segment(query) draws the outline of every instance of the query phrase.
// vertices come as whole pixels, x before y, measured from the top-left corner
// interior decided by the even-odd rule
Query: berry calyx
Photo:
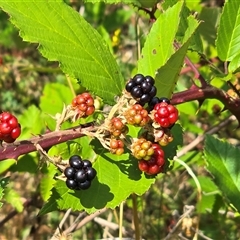
[[[172,126],[178,119],[178,111],[173,105],[169,104],[166,102],[163,102],[156,104],[154,108],[154,121],[158,123],[161,127],[166,128],[168,128]]]
[[[20,136],[21,132],[21,127],[16,117],[10,113],[8,112],[4,112],[0,114],[0,139],[1,141],[5,141],[7,143],[12,143]]]
[[[78,114],[78,118],[82,117],[86,117],[93,114],[95,110],[94,104],[94,100],[90,93],[86,92],[81,94],[80,94],[75,97],[72,101],[72,107],[76,110]]]

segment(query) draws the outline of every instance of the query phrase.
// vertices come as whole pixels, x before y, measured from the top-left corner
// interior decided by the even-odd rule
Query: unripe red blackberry
[[[12,143],[13,142],[20,136],[21,132],[21,127],[19,123],[18,122],[17,118],[10,113],[8,112],[4,112],[0,114],[0,140],[4,141],[8,143]]]
[[[75,97],[72,101],[72,107],[78,112],[78,116],[79,118],[84,117],[86,117],[93,114],[95,110],[94,104],[94,100],[90,93],[86,92],[81,94],[80,94]]]
[[[178,119],[178,111],[173,105],[169,104],[166,102],[162,102],[157,104],[156,104],[153,111],[154,111],[154,121],[158,123],[161,127],[166,128],[168,128],[172,126]]]

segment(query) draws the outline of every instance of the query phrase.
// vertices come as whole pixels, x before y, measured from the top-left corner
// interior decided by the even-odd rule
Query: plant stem
[[[124,202],[121,202],[120,206],[119,221],[119,240],[122,240],[122,234],[123,220],[123,208]]]
[[[138,216],[137,205],[137,198],[136,194],[132,194],[131,196],[132,196],[133,212],[133,220],[135,232],[135,240],[140,240],[141,238],[140,225]]]

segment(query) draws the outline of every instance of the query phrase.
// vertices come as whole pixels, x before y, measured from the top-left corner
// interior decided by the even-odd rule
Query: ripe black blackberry
[[[92,163],[88,160],[82,160],[80,156],[76,155],[72,155],[69,160],[69,165],[71,165],[64,170],[64,174],[67,178],[66,183],[67,187],[74,190],[84,190],[88,189],[91,185],[91,182],[95,177],[97,173],[95,169],[93,168],[92,167]]]
[[[130,93],[133,98],[142,106],[149,102],[156,94],[157,90],[155,86],[154,85],[154,79],[150,76],[145,76],[145,77],[141,74],[137,74],[127,83],[125,87],[126,91]]]

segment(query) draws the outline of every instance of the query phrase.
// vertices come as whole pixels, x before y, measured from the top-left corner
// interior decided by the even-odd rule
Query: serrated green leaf
[[[21,196],[12,188],[6,188],[5,190],[5,194],[4,198],[6,201],[7,202],[13,206],[18,212],[22,212],[24,208],[23,206],[23,202],[21,200]]]
[[[214,181],[219,188],[228,199],[229,199],[230,203],[234,205],[240,213],[240,204],[239,200],[240,194],[240,176],[239,178],[240,166],[239,157],[240,153],[240,149],[235,147],[230,144],[226,142],[221,141],[207,134],[206,138],[204,151],[206,159],[207,164],[207,168],[214,178]]]
[[[157,95],[160,97],[164,97],[171,98],[171,96],[175,87],[175,85],[178,79],[178,75],[182,67],[183,62],[190,42],[190,38],[185,44],[181,46],[181,48],[172,55],[165,65],[160,68],[157,72],[157,74],[155,78],[155,85],[157,88]]]
[[[186,36],[188,40],[188,33],[185,31],[188,31],[190,27],[195,25],[194,23],[195,19],[191,14],[191,12],[187,6],[185,0],[182,9],[182,10],[180,13],[180,20],[177,33],[176,34],[176,38],[180,43],[184,43],[186,41],[185,38]],[[203,47],[200,35],[198,31],[196,31],[194,35],[193,35],[188,48],[194,51],[201,52],[203,51]],[[164,9],[166,9],[172,6],[178,2],[178,0],[173,0],[169,1],[165,1],[162,5]],[[192,19],[192,23],[191,21]]]
[[[154,77],[158,68],[164,65],[173,53],[174,53],[173,44],[180,20],[179,16],[183,5],[183,1],[179,1],[179,2],[162,14],[159,17],[153,25],[142,50],[140,59],[138,61],[138,72],[144,75],[149,75]]]
[[[233,60],[233,58],[239,54],[240,31],[240,1],[232,0],[227,0],[223,8],[223,11],[220,19],[220,23],[218,31],[218,33],[216,41],[216,45],[218,53],[218,57],[223,61],[229,61]]]
[[[50,164],[46,169],[46,171],[44,175],[41,180],[40,185],[40,192],[41,196],[45,202],[46,201],[47,201],[51,195],[51,190],[53,187],[56,181],[54,178],[54,176],[57,172],[57,171],[56,167],[52,164]]]
[[[103,40],[100,34],[89,24],[88,24],[80,14],[61,0],[44,1],[40,0],[31,1],[7,0],[0,0],[0,7],[11,16],[11,20],[20,30],[20,36],[26,41],[32,42],[40,44],[39,49],[44,56],[51,61],[59,61],[62,70],[67,74],[80,80],[83,86],[94,92],[108,103],[113,103],[115,95],[119,95],[122,91],[124,83],[120,70],[116,62],[107,45]]]
[[[138,162],[127,154],[124,154],[120,156],[116,156],[106,151],[99,145],[98,151],[100,151],[102,155],[98,155],[96,161],[93,166],[97,172],[97,176],[93,181],[91,186],[88,190],[78,191],[69,190],[63,181],[58,181],[48,202],[39,213],[42,214],[59,209],[66,209],[71,208],[74,210],[84,210],[89,213],[92,213],[104,207],[114,208],[127,198],[131,193],[135,193],[141,195],[148,190],[151,185],[155,180],[155,178],[147,177],[142,173],[140,171],[137,166]]]
[[[43,93],[40,99],[40,107],[43,113],[42,118],[47,125],[49,129],[54,129],[56,124],[56,120],[52,118],[58,113],[61,113],[64,106],[70,104],[72,100],[73,96],[73,95],[69,88],[62,84],[58,83],[47,83],[44,88]],[[71,124],[65,121],[64,126],[66,128],[71,126]]]
[[[32,105],[28,108],[27,108],[19,118],[19,121],[21,125],[21,131],[22,131],[19,139],[26,139],[32,137],[33,134],[40,134],[45,125],[42,118],[42,114],[38,108],[36,106]],[[34,129],[33,127],[34,125]]]
[[[228,71],[231,73],[235,72],[238,68],[239,70],[240,64],[240,54],[239,54],[235,56],[229,64],[228,67]]]

